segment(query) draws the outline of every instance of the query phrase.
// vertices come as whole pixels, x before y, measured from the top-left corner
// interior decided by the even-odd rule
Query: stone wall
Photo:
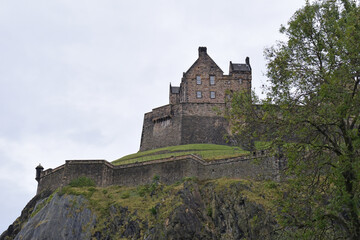
[[[54,169],[46,169],[48,170],[42,172],[41,175],[41,177],[38,184],[37,193],[39,193],[44,190],[47,189],[54,190],[59,187],[63,185],[63,184],[65,165],[62,165]]]
[[[206,47],[199,47],[199,57],[189,69],[189,70],[184,73],[182,78],[179,90],[178,99],[179,103],[225,103],[227,91],[236,91],[245,90],[250,91],[251,89],[252,74],[249,57],[246,61],[246,64],[238,64],[230,62],[229,71],[229,75],[224,75],[224,73],[211,57],[207,53]],[[173,103],[176,99],[171,92],[170,88],[170,103]]]
[[[229,133],[229,122],[223,117],[218,115],[219,110],[221,112],[225,111],[225,104],[203,103],[183,103],[173,105],[169,104],[155,109],[151,112],[145,113],[141,140],[140,151],[143,151],[162,147],[197,143],[227,144],[223,137]]]
[[[41,192],[48,189],[53,191],[60,187],[67,185],[73,180],[81,176],[85,176],[94,180],[97,186],[102,187],[117,185],[133,186],[150,183],[155,175],[160,176],[160,181],[167,184],[171,184],[181,180],[185,177],[196,177],[200,180],[221,178],[222,177],[237,178],[268,179],[279,180],[279,174],[282,165],[280,160],[258,153],[257,154],[234,158],[207,162],[194,155],[189,155],[177,157],[173,157],[146,162],[116,166],[104,160],[67,160],[65,164],[55,169],[51,169],[41,172],[37,193]]]
[[[230,134],[229,123],[222,117],[217,115],[215,108],[225,109],[226,100],[231,96],[231,92],[244,91],[251,91],[252,71],[249,58],[246,58],[246,63],[234,63],[230,62],[228,75],[226,75],[208,54],[206,47],[199,47],[199,57],[185,73],[184,71],[179,88],[170,85],[169,92],[169,100],[170,104],[154,109],[150,112],[145,114],[144,119],[140,149],[142,151],[163,147],[184,144],[204,143],[223,144],[228,144],[224,139],[225,135]]]
[[[140,151],[148,150],[166,146],[172,146],[179,145],[181,141],[181,109],[180,111],[181,106],[177,105],[165,105],[165,106],[153,109],[153,111],[145,114],[144,118],[142,134],[141,138]]]

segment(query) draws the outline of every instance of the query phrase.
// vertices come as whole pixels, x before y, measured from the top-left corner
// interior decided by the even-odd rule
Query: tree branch
[[[309,124],[317,129],[317,131],[319,131],[333,146],[332,150],[339,156],[343,155],[342,154],[340,150],[338,149],[340,149],[337,143],[331,139],[331,137],[322,129],[317,125],[308,120],[305,120],[305,122],[309,123]]]

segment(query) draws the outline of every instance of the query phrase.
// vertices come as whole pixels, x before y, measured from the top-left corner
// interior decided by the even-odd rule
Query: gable
[[[187,70],[185,74],[188,75],[193,75],[193,73],[202,72],[202,73],[206,72],[219,73],[223,74],[223,72],[222,70],[208,54],[207,55],[206,47],[199,47],[199,56],[198,58],[191,67]]]

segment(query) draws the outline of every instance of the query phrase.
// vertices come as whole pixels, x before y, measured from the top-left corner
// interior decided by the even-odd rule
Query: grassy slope
[[[179,156],[183,155],[194,154],[199,156],[205,160],[214,160],[240,156],[250,153],[238,147],[210,144],[190,144],[188,145],[181,145],[155,149],[128,155],[114,161],[113,160],[113,164],[118,165],[139,162],[154,160],[163,158],[167,158],[173,156]]]

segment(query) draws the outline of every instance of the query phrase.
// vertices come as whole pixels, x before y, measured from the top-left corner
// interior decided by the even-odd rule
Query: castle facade
[[[226,100],[229,96],[229,93],[242,90],[251,90],[252,73],[249,58],[247,57],[244,63],[232,63],[230,60],[229,69],[229,74],[225,75],[221,69],[207,53],[207,47],[199,47],[198,51],[199,55],[197,59],[187,72],[184,72],[179,87],[170,86],[169,93],[169,104],[161,107],[156,108],[145,114],[141,139],[140,151],[148,150],[162,147],[186,144],[199,143],[228,144],[223,136],[230,134],[229,122],[222,116],[218,116],[218,112],[224,111],[226,107]]]

